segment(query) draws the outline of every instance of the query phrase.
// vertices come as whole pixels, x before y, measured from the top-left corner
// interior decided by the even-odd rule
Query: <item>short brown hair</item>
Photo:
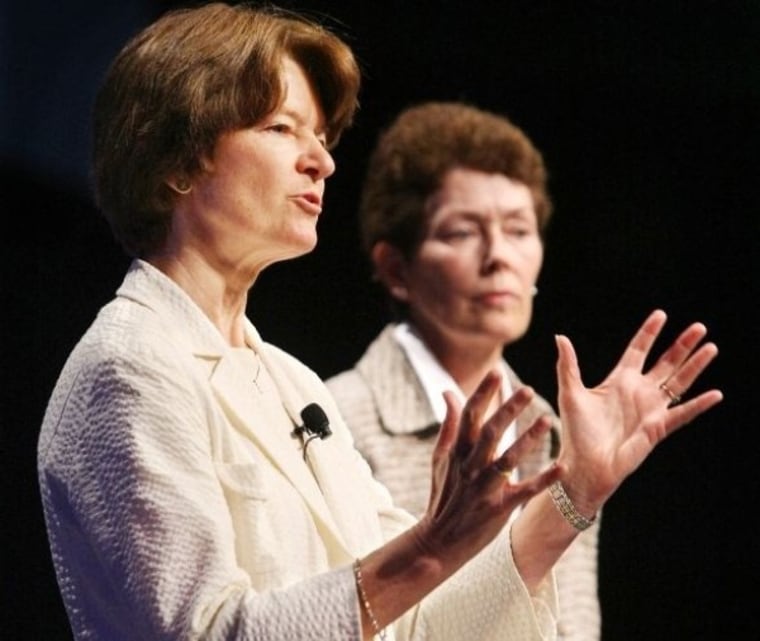
[[[191,176],[200,171],[203,158],[211,156],[220,134],[254,125],[274,111],[284,98],[280,78],[281,60],[288,55],[304,68],[318,95],[325,115],[328,146],[336,144],[343,130],[351,124],[357,105],[360,76],[358,65],[348,45],[327,28],[300,15],[269,5],[260,7],[214,3],[195,8],[171,10],[129,41],[112,63],[96,98],[94,114],[93,169],[96,200],[119,242],[130,255],[143,256],[163,246],[170,224],[175,195],[165,182],[174,174]]]
[[[368,255],[378,241],[386,241],[400,249],[407,257],[411,257],[422,237],[426,223],[424,206],[426,201],[440,186],[447,171],[458,167],[503,174],[526,185],[532,194],[540,232],[544,231],[551,215],[552,205],[547,190],[547,175],[542,156],[522,130],[503,116],[459,102],[426,102],[404,110],[381,135],[370,158],[360,201],[359,218],[362,245]]]

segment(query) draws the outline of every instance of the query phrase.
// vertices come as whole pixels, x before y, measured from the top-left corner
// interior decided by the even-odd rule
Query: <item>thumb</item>
[[[560,389],[569,389],[576,385],[582,384],[580,371],[575,350],[571,342],[567,336],[558,334],[554,336],[558,352],[558,357],[556,367],[558,385]]]
[[[440,452],[447,452],[450,450],[457,438],[461,411],[460,405],[457,399],[450,391],[444,391],[443,396],[446,406],[446,412],[444,420],[441,425],[437,440],[436,449]]]

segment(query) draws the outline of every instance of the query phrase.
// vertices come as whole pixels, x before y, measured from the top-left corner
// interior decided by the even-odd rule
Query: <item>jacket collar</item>
[[[231,357],[231,349],[218,330],[187,293],[161,271],[144,261],[137,259],[132,264],[117,294],[156,311],[170,340],[193,355],[208,374],[208,382],[229,421],[248,435],[269,459],[291,482],[304,499],[324,536],[330,538],[344,550],[348,547],[334,518],[319,484],[319,477],[340,468],[334,459],[337,454],[327,441],[309,445],[308,456],[314,471],[310,470],[300,450],[294,446],[291,431],[301,425],[300,410],[313,400],[314,390],[287,371],[284,363],[293,360],[276,348],[264,342],[251,322],[246,318],[245,331],[247,344],[254,348],[277,388],[292,425],[287,431],[252,422],[250,417],[263,416],[248,381],[240,377]]]
[[[415,434],[434,428],[437,432],[438,422],[424,390],[406,354],[393,336],[395,325],[387,325],[369,346],[357,364],[357,369],[370,387],[383,428],[393,434]]]
[[[384,430],[395,435],[416,435],[421,438],[432,437],[437,433],[440,425],[435,415],[424,390],[406,354],[393,336],[395,325],[391,324],[384,328],[367,349],[355,367],[365,380],[371,392]],[[560,423],[553,409],[545,399],[537,395],[529,406],[517,417],[517,435],[524,433],[540,415],[549,414],[553,417],[553,427],[543,449],[525,457],[526,465],[519,466],[528,474],[535,473],[541,457],[556,456],[559,442]],[[506,372],[513,389],[517,389],[525,384],[504,360]]]

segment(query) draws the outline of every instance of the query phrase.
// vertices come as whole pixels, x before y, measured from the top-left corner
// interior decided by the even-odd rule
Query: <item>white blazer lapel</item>
[[[290,433],[295,425],[271,424],[254,424],[255,417],[266,419],[266,413],[262,413],[262,409],[252,391],[250,381],[242,380],[237,369],[229,358],[222,357],[214,369],[211,379],[211,385],[229,420],[246,432],[279,471],[290,480],[294,488],[301,494],[321,529],[332,537],[341,547],[345,545],[315,479],[292,440]]]
[[[346,462],[345,449],[339,447],[336,440],[322,442],[317,439],[308,446],[307,457],[327,503],[336,522],[340,525],[341,531],[351,558],[365,554],[382,542],[382,535],[375,505],[367,499],[371,495],[365,485],[357,482],[357,475],[353,473],[349,474],[347,468],[354,470],[352,463]]]
[[[374,547],[381,542],[382,536],[376,510],[372,501],[368,501],[368,488],[358,481],[353,461],[347,460],[347,454],[356,456],[356,465],[367,465],[352,448],[348,452],[341,435],[347,429],[340,419],[326,389],[316,389],[303,379],[293,374],[261,344],[261,340],[251,325],[248,339],[258,352],[279,392],[284,405],[295,427],[302,424],[300,412],[308,403],[319,402],[324,403],[323,409],[331,416],[333,430],[339,433],[325,440],[315,438],[309,443],[305,454],[312,480],[319,488],[320,496],[326,505],[336,527],[335,536],[342,542],[343,562],[348,562],[357,556],[368,551],[367,545]],[[367,478],[372,478],[368,469]]]
[[[300,424],[300,410],[315,399],[306,399],[306,391],[300,392],[274,358],[268,358],[265,346],[252,324],[246,320],[246,341],[255,349],[276,385],[290,420],[290,425],[279,415],[271,421],[254,395],[251,381],[239,375],[239,370],[230,355],[230,349],[217,329],[188,295],[173,281],[147,262],[137,259],[131,264],[129,272],[118,292],[119,296],[129,298],[158,311],[165,322],[167,335],[196,359],[203,361],[211,388],[228,420],[252,439],[271,462],[292,484],[303,497],[327,543],[333,551],[346,553],[346,545],[316,480],[290,436],[293,429]]]

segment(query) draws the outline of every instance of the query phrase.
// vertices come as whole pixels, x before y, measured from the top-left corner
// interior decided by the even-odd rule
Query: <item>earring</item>
[[[181,177],[183,178],[178,179],[176,185],[169,184],[172,189],[178,193],[183,195],[188,193],[191,191],[192,185],[186,177]]]
[[[406,296],[406,289],[400,286],[394,286],[389,289],[391,294],[395,299],[405,300]]]
[[[535,297],[538,293],[538,289],[534,284],[531,289],[531,293],[532,297]]]

